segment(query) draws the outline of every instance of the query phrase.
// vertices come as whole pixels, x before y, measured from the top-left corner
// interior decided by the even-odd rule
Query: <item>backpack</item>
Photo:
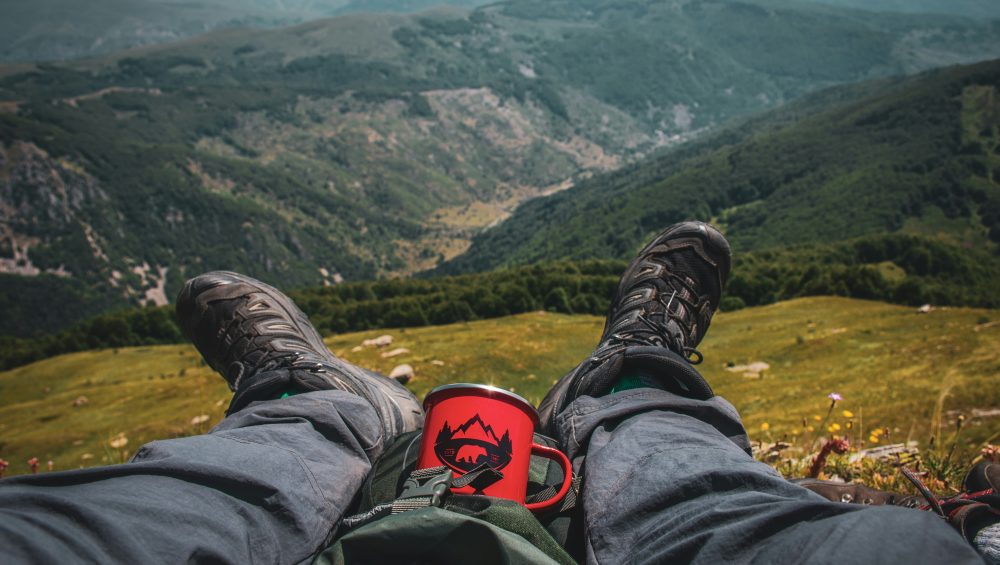
[[[416,431],[400,436],[375,464],[353,508],[358,514],[344,519],[333,536],[334,541],[314,559],[314,563],[321,565],[368,563],[475,563],[479,565],[518,563],[575,563],[573,555],[582,559],[583,542],[581,509],[576,503],[580,485],[579,478],[574,475],[571,488],[559,509],[537,516],[515,501],[487,496],[454,494],[446,491],[447,486],[434,482],[443,475],[450,478],[450,471],[439,469],[414,471],[422,432]],[[552,497],[563,477],[558,465],[546,458],[532,457],[529,470],[528,501]],[[534,442],[555,448],[558,442],[536,433]],[[475,480],[475,471],[455,480]]]

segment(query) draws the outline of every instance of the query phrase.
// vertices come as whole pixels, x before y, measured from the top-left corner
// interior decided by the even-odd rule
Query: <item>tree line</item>
[[[913,305],[926,303],[961,306],[1000,307],[1000,298],[995,291],[995,282],[1000,276],[1000,264],[991,254],[928,238],[893,234],[865,237],[834,244],[818,244],[737,254],[721,310],[734,310],[803,296],[834,295]],[[291,291],[291,296],[323,334],[393,327],[415,327],[484,319],[541,310],[570,314],[605,315],[626,262],[613,260],[550,262],[467,275],[357,282]],[[169,306],[122,310],[95,317],[64,331],[32,339],[0,337],[0,369],[7,369],[52,356],[82,350],[183,342],[183,335],[174,318],[173,309]]]

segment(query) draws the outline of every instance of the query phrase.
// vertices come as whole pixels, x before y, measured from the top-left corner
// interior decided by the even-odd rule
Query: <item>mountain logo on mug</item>
[[[512,459],[512,444],[508,431],[504,431],[503,436],[498,438],[492,426],[484,422],[478,413],[453,430],[446,420],[435,441],[434,450],[439,460],[454,470],[463,473],[468,472],[485,463],[494,469],[499,470],[506,466]]]

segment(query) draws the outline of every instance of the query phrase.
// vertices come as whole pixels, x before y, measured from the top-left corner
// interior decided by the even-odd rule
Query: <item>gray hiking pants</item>
[[[256,403],[230,416],[206,435],[147,443],[128,464],[0,480],[0,562],[175,563],[185,561],[249,563],[300,563],[327,546],[338,522],[352,504],[373,462],[386,446],[375,411],[360,398],[341,391],[323,391]],[[748,440],[735,410],[726,400],[692,401],[660,390],[638,389],[598,398],[581,397],[558,417],[559,438],[577,466],[583,463],[587,561],[624,562],[903,563],[982,563],[975,551],[944,523],[929,513],[890,507],[871,508],[830,502],[781,478],[774,470],[747,455]]]

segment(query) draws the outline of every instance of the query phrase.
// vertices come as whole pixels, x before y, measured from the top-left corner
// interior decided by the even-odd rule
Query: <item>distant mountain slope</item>
[[[127,48],[166,43],[217,29],[242,27],[265,28],[279,27],[351,12],[414,12],[440,5],[454,5],[472,7],[486,3],[482,0],[197,0],[89,0],[84,4],[74,0],[6,0],[2,5],[3,16],[0,20],[0,61],[42,61],[61,60],[100,55]]]
[[[833,6],[846,7],[875,11],[910,13],[933,13],[971,17],[1000,18],[1000,3],[993,0],[806,0]]]
[[[76,305],[47,315],[6,320],[0,332],[24,336],[57,329],[114,304],[165,303],[189,275],[211,268],[236,269],[273,280],[287,288],[416,272],[463,252],[472,235],[504,217],[522,201],[566,188],[589,175],[613,169],[662,147],[698,137],[729,119],[772,107],[824,86],[1000,54],[998,24],[954,18],[864,13],[802,3],[621,0],[530,0],[489,5],[470,13],[450,8],[416,15],[350,15],[277,30],[230,30],[65,65],[43,64],[29,72],[0,73],[0,270],[8,303],[27,304],[56,291],[51,303]]]
[[[911,79],[879,82],[825,92],[692,147],[589,180],[568,191],[524,204],[509,220],[476,238],[470,250],[444,267],[443,271],[484,270],[500,265],[556,258],[608,258],[628,256],[648,237],[671,222],[690,217],[713,218],[723,226],[738,251],[756,250],[805,243],[825,243],[868,234],[900,232],[933,237],[961,247],[995,251],[1000,238],[1000,104],[996,96],[1000,81],[1000,60],[971,66],[934,71]]]

